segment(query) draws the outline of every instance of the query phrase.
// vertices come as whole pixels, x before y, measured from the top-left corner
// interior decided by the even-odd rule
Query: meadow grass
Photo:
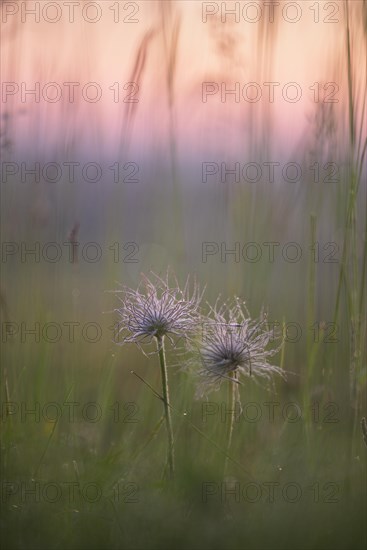
[[[39,263],[11,257],[2,266],[1,314],[2,318],[1,422],[2,542],[9,549],[89,548],[164,549],[342,550],[366,548],[366,429],[361,417],[366,417],[366,274],[367,240],[365,162],[365,83],[361,86],[355,73],[359,63],[351,39],[355,19],[345,12],[345,56],[342,63],[347,82],[347,119],[339,134],[319,137],[317,146],[326,148],[336,138],[340,165],[346,166],[340,181],[330,189],[309,181],[299,185],[212,187],[192,188],[178,168],[175,85],[179,63],[180,18],[172,6],[161,2],[161,29],[152,29],[139,41],[131,75],[139,82],[143,79],[156,31],[162,33],[170,132],[168,171],[159,168],[139,190],[93,189],[96,203],[87,200],[92,187],[52,189],[23,189],[22,184],[2,186],[2,230],[3,242],[63,242],[80,221],[80,240],[102,242],[104,252],[115,241],[146,243],[139,265],[116,263],[109,251],[99,263],[73,262]],[[170,264],[182,284],[190,272],[207,288],[206,299],[213,305],[220,293],[227,300],[239,294],[255,318],[263,306],[284,331],[290,323],[298,323],[303,333],[295,343],[288,338],[274,361],[287,373],[287,380],[278,379],[272,392],[250,380],[239,388],[243,412],[237,419],[233,413],[233,384],[223,385],[209,396],[196,399],[196,374],[184,369],[174,348],[166,347],[165,359],[170,385],[170,412],[175,450],[175,486],[167,489],[167,441],[162,404],[161,375],[157,356],[148,359],[134,346],[117,346],[114,341],[116,317],[113,291],[117,282],[133,286],[146,266],[164,274]],[[263,260],[257,263],[201,261],[201,241],[236,242],[298,241],[306,253],[298,264],[285,263],[279,255],[272,264]],[[53,343],[28,332],[22,341],[22,322],[28,330],[52,322],[63,328],[61,338]],[[36,192],[56,205],[47,224],[29,213]],[[339,247],[336,263],[314,262],[315,244],[336,240]],[[122,152],[126,150],[139,109],[127,111],[120,140]],[[263,44],[264,70],[269,70],[271,41],[264,30],[258,41]],[[135,207],[144,213],[144,221],[137,229],[131,214]],[[93,342],[95,332],[82,333],[87,323],[100,326],[101,336]],[[70,336],[70,323],[77,323],[73,340]]]

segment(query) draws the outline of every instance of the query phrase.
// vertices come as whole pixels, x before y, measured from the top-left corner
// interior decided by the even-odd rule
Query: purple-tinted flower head
[[[281,346],[269,345],[277,339],[273,328],[269,328],[266,316],[262,314],[258,320],[252,320],[249,315],[244,302],[237,298],[230,304],[225,303],[219,307],[217,303],[205,320],[203,337],[199,343],[190,344],[190,348],[193,353],[190,364],[200,364],[199,375],[201,379],[198,390],[198,395],[203,395],[218,389],[223,381],[230,379],[239,383],[241,376],[249,377],[253,376],[254,380],[263,379],[270,383],[274,375],[285,376],[282,369],[269,363],[268,359],[277,353]]]
[[[115,310],[118,316],[118,343],[135,343],[139,346],[144,343],[150,343],[153,338],[161,339],[166,336],[174,345],[174,338],[178,339],[189,337],[196,330],[200,320],[199,307],[202,295],[196,283],[190,293],[189,277],[181,290],[176,279],[172,274],[174,285],[170,285],[170,276],[168,271],[165,279],[153,273],[149,277],[142,275],[141,282],[136,290],[124,286],[121,291],[117,291],[117,295],[120,301],[120,306]]]

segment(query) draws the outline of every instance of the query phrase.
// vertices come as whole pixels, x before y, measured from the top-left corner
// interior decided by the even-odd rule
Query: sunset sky
[[[243,11],[248,2],[227,2],[228,6],[240,5],[240,22],[229,14],[222,23],[221,2],[204,3],[186,0],[169,3],[151,2],[120,2],[120,14],[113,2],[100,2],[97,7],[90,6],[83,17],[83,2],[76,2],[73,23],[69,23],[70,11],[60,1],[58,13],[52,3],[41,2],[36,9],[35,2],[18,2],[3,2],[2,110],[14,114],[12,136],[15,151],[25,151],[32,156],[46,153],[59,154],[72,150],[74,155],[115,158],[126,146],[130,154],[146,156],[163,154],[169,140],[169,111],[167,89],[167,75],[171,70],[174,93],[172,111],[179,154],[189,158],[213,155],[236,156],[256,140],[268,139],[271,152],[286,157],[297,154],[300,144],[312,136],[310,122],[319,106],[331,107],[340,125],[345,122],[347,93],[345,63],[345,18],[343,2],[319,2],[318,17],[332,20],[328,25],[315,22],[316,12],[311,2],[281,2],[274,6],[275,22],[270,22],[269,1],[259,13],[247,8],[248,17],[262,16],[255,24],[244,20]],[[172,39],[176,20],[179,24],[174,70],[168,68],[169,51],[175,51]],[[202,94],[207,82],[215,83],[219,90],[203,103]],[[33,89],[37,81],[41,91],[40,101],[36,104],[32,95],[23,95],[25,89]],[[97,89],[90,82],[97,83],[102,96],[98,102],[89,102],[82,96],[82,88],[92,101]],[[141,50],[142,65],[134,75],[137,54],[145,36],[148,42]],[[75,102],[69,103],[69,89],[64,82],[80,83],[75,88]],[[51,82],[56,82],[61,93],[60,101],[54,103],[42,97],[42,92],[52,100],[57,92]],[[222,97],[221,91],[232,90],[236,87],[242,92],[238,103],[232,93]],[[266,82],[280,83],[274,87],[274,103],[269,103],[270,89]],[[35,16],[26,12],[32,7],[39,12],[40,22],[35,23]],[[96,17],[97,9],[101,20],[92,24],[84,19]],[[123,103],[128,93],[139,103]],[[255,93],[261,93],[259,101],[251,102],[242,97],[253,98]],[[358,74],[361,82],[365,76],[365,67],[360,66]],[[134,78],[139,87],[123,87]],[[354,35],[351,39],[363,47],[363,42]],[[246,88],[246,84],[256,82],[258,88]],[[296,103],[292,101],[295,93],[302,95]],[[283,11],[288,19],[299,18],[297,22],[285,21]],[[318,86],[320,94],[319,103],[315,102]],[[46,21],[57,17],[61,19],[54,23]],[[202,21],[208,10],[207,23]],[[115,24],[114,17],[122,19]]]

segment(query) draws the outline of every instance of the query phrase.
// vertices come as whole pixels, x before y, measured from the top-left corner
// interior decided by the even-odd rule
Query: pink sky
[[[90,24],[81,17],[82,1],[75,7],[75,23],[67,22],[68,12],[65,8],[58,23],[48,23],[40,13],[41,23],[34,23],[34,16],[25,16],[21,9],[12,16],[13,2],[5,3],[7,22],[3,24],[1,77],[3,82],[14,82],[19,91],[2,103],[2,109],[17,113],[12,137],[15,151],[25,148],[36,156],[44,153],[66,155],[72,151],[91,153],[95,157],[107,155],[114,158],[121,150],[121,139],[128,134],[128,154],[163,153],[169,144],[169,114],[166,83],[167,77],[160,3],[156,1],[120,2],[120,17],[137,18],[137,23],[113,22],[114,13],[110,8],[115,4],[107,0],[99,3],[102,15],[98,23]],[[315,13],[310,10],[310,1],[297,2],[303,15],[297,23],[290,23],[281,18],[262,31],[266,16],[258,23],[228,21],[222,24],[218,16],[209,16],[207,24],[202,22],[202,2],[184,0],[166,8],[168,38],[175,16],[180,14],[181,20],[174,85],[175,91],[174,112],[179,152],[185,155],[205,157],[212,155],[237,156],[244,153],[255,139],[263,140],[266,136],[275,155],[295,151],[310,129],[309,118],[320,104],[316,104],[310,86],[320,82],[321,104],[326,94],[338,100],[333,106],[336,119],[345,119],[347,95],[345,72],[345,26],[343,2],[333,2],[340,9],[334,16],[325,2],[319,2],[321,22],[314,23]],[[122,89],[131,80],[137,51],[144,37],[150,30],[154,32],[147,48],[145,66],[140,76],[139,103],[128,104],[121,101],[134,88]],[[263,95],[258,103],[252,103],[241,98],[237,104],[233,95],[228,95],[225,102],[221,101],[221,85],[230,89],[237,85],[241,89],[250,82],[256,82]],[[37,104],[29,94],[22,103],[21,89],[34,87],[36,81],[51,98],[56,89],[46,85],[55,81],[62,91],[62,100],[55,103],[41,99]],[[81,97],[81,88],[94,81],[102,92],[101,101],[90,103]],[[303,96],[295,103],[285,100],[281,93],[290,82],[296,83]],[[220,90],[202,103],[203,82],[214,82]],[[354,55],[361,56],[364,43],[358,29],[353,32]],[[269,50],[261,54],[259,36],[274,34]],[[77,101],[68,103],[68,89],[64,82],[80,82],[75,89]],[[269,86],[264,86],[264,82],[276,82],[274,102],[269,104]],[[114,102],[114,93],[109,87],[118,82],[120,96],[118,104]],[[332,16],[340,21],[327,24],[321,19]],[[361,65],[359,73],[362,82],[365,75],[365,65]],[[46,12],[46,17],[56,17],[52,7]],[[130,127],[126,126],[129,108],[132,114]],[[222,4],[213,2],[209,10],[216,8]],[[353,1],[354,11],[362,3]],[[324,83],[335,83],[323,91]],[[296,88],[289,86],[289,98]],[[240,2],[241,11],[249,2]],[[92,85],[86,92],[95,93]],[[273,131],[269,135],[269,119]],[[92,8],[88,16],[95,16]],[[22,12],[26,22],[21,22]],[[9,84],[8,92],[14,91]]]

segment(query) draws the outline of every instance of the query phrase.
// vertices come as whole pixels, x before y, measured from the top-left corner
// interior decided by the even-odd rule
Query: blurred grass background
[[[168,132],[166,149],[154,158],[140,150],[139,184],[44,183],[32,184],[14,180],[1,183],[2,241],[32,246],[55,242],[62,246],[63,258],[55,263],[20,259],[20,253],[2,259],[2,415],[1,426],[2,464],[2,538],[5,548],[95,548],[326,549],[364,548],[366,544],[366,451],[359,423],[366,414],[366,183],[365,178],[366,2],[339,2],[344,48],[334,62],[335,81],[343,83],[338,114],[317,104],[296,154],[293,142],[283,162],[299,162],[305,175],[301,183],[201,183],[202,159],[179,154],[185,138],[179,132],[175,82],[186,68],[179,63],[185,8],[182,2],[151,2],[155,35],[142,33],[126,72],[143,86],[144,74],[155,59],[148,54],[153,40],[159,44]],[[161,476],[166,447],[161,403],[132,370],[159,391],[160,375],[156,357],[146,358],[133,346],[118,347],[113,341],[115,296],[109,292],[121,283],[137,286],[140,272],[164,272],[171,265],[182,283],[190,272],[207,288],[205,297],[212,304],[220,293],[225,298],[236,294],[244,298],[253,317],[264,305],[272,322],[297,323],[303,332],[298,342],[286,342],[281,363],[289,373],[287,382],[278,382],[275,394],[250,383],[241,389],[242,404],[258,402],[264,415],[257,423],[241,420],[235,425],[229,483],[280,483],[274,502],[268,502],[266,489],[258,502],[221,498],[225,424],[218,413],[203,419],[203,402],[194,400],[195,378],[176,367],[177,359],[173,350],[167,350],[176,448],[177,477],[174,489],[168,490]],[[48,138],[35,128],[35,141],[29,140],[26,158],[22,156],[11,128],[17,113],[3,107],[2,161],[22,162],[25,158],[59,162],[79,158],[77,145],[81,120],[60,119],[60,145],[50,160],[41,154]],[[270,160],[277,139],[272,129],[272,111],[266,108],[250,116],[251,135],[238,162]],[[231,255],[222,263],[220,253],[202,260],[202,242],[225,243],[228,250],[238,243],[281,242],[272,264],[265,253],[259,262],[234,261]],[[66,490],[56,504],[30,495],[22,498],[21,487],[75,482],[99,484],[104,496],[96,503],[77,497],[70,499]],[[259,26],[254,52],[259,79],[272,80],[274,50],[283,22]],[[77,222],[76,238],[80,243],[97,242],[103,252],[100,262],[69,262],[64,245]],[[222,28],[210,31],[221,72],[227,69],[242,41]],[[122,116],[120,154],[124,162],[141,112],[139,104]],[[21,322],[28,328],[53,322],[63,329],[60,340],[52,344],[29,334],[21,341]],[[331,161],[339,165],[338,183],[314,183],[309,168],[314,161],[322,165]],[[303,252],[299,263],[286,262],[279,251],[288,242],[298,242]],[[336,342],[325,342],[328,331],[321,329],[319,342],[312,336],[315,323],[336,323]],[[289,503],[280,493],[286,483],[297,483],[303,490],[299,502]],[[88,421],[80,414],[84,404],[98,402],[103,416],[96,422]],[[279,412],[289,402],[298,403],[303,417],[292,424]],[[58,403],[63,413],[58,422],[48,421],[41,409],[48,403]],[[21,56],[22,28],[13,29],[16,46],[12,53],[15,67]],[[336,263],[325,263],[324,243],[337,243]],[[136,264],[122,260],[131,249],[123,249],[124,243],[137,243]],[[273,423],[267,419],[265,402],[280,402]],[[100,326],[100,338],[94,344],[92,327],[83,339],[83,327],[92,322]],[[219,492],[203,501],[203,483],[214,482]],[[19,414],[23,405],[31,409],[40,403],[40,419]],[[64,402],[78,402],[74,421],[69,421]],[[224,388],[207,399],[220,406],[227,395]],[[320,261],[314,262],[311,247],[320,242]],[[96,116],[92,134],[98,143],[100,119]],[[114,261],[113,244],[120,243],[121,261]],[[67,323],[75,322],[75,341],[70,341]],[[219,134],[213,138],[220,152],[223,137]],[[315,497],[315,483],[321,489],[318,503]],[[232,161],[224,155],[214,162]]]

